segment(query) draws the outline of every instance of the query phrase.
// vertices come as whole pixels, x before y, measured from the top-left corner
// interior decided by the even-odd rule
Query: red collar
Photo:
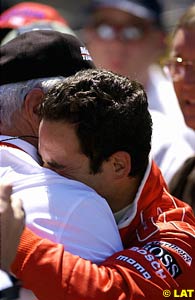
[[[0,140],[0,146],[4,146],[12,148],[14,148],[24,151],[24,150],[17,146],[13,144],[5,142],[1,142]]]

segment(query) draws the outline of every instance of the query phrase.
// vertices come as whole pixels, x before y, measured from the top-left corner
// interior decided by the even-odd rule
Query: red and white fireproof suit
[[[25,287],[32,289],[39,300],[116,300],[140,300],[145,299],[149,300],[164,299],[168,293],[171,300],[181,295],[195,299],[195,220],[191,208],[186,204],[174,198],[167,192],[166,185],[157,166],[153,163],[149,165],[128,218],[121,223],[119,227],[125,250],[115,254],[99,266],[66,252],[63,246],[38,237],[27,229],[23,233],[17,256],[12,266],[12,270],[23,282]]]

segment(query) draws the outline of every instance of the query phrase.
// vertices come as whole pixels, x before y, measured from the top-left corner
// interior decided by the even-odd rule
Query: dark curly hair
[[[42,116],[45,120],[52,121],[62,121],[75,124],[76,132],[79,139],[82,151],[90,160],[90,164],[91,172],[96,173],[101,171],[101,166],[103,161],[108,160],[111,155],[117,151],[127,151],[131,157],[131,162],[132,166],[130,176],[141,175],[145,171],[151,146],[152,123],[148,108],[147,97],[143,88],[137,81],[131,81],[127,78],[105,70],[95,70],[89,70],[81,71],[58,84],[47,93],[40,110]]]

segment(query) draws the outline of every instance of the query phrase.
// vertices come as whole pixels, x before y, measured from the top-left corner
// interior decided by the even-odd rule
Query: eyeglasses
[[[192,79],[192,76],[195,80],[195,61],[185,60],[183,58],[179,57],[173,57],[164,63],[164,70],[167,75],[170,76],[173,81],[175,81],[175,82],[183,79],[187,71],[191,76]]]
[[[125,41],[134,41],[139,40],[144,36],[144,32],[143,28],[134,26],[118,26],[110,25],[105,23],[101,23],[101,24],[94,26],[97,36],[103,40],[107,40],[107,41],[115,39],[119,39]]]

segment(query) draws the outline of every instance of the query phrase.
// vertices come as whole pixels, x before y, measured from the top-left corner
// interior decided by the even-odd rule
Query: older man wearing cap
[[[83,69],[94,68],[90,55],[84,44],[75,37],[71,35],[49,30],[39,30],[22,34],[0,48],[1,55],[0,64],[1,71],[0,84],[0,130],[1,134],[0,139],[0,174],[2,179],[13,184],[13,193],[21,197],[26,213],[26,220],[28,227],[41,236],[63,244],[73,253],[89,259],[95,262],[99,262],[112,253],[123,248],[115,221],[107,202],[92,189],[77,181],[70,180],[58,175],[54,172],[39,165],[40,159],[37,154],[38,130],[40,119],[38,108],[43,99],[45,92],[57,82]]]

